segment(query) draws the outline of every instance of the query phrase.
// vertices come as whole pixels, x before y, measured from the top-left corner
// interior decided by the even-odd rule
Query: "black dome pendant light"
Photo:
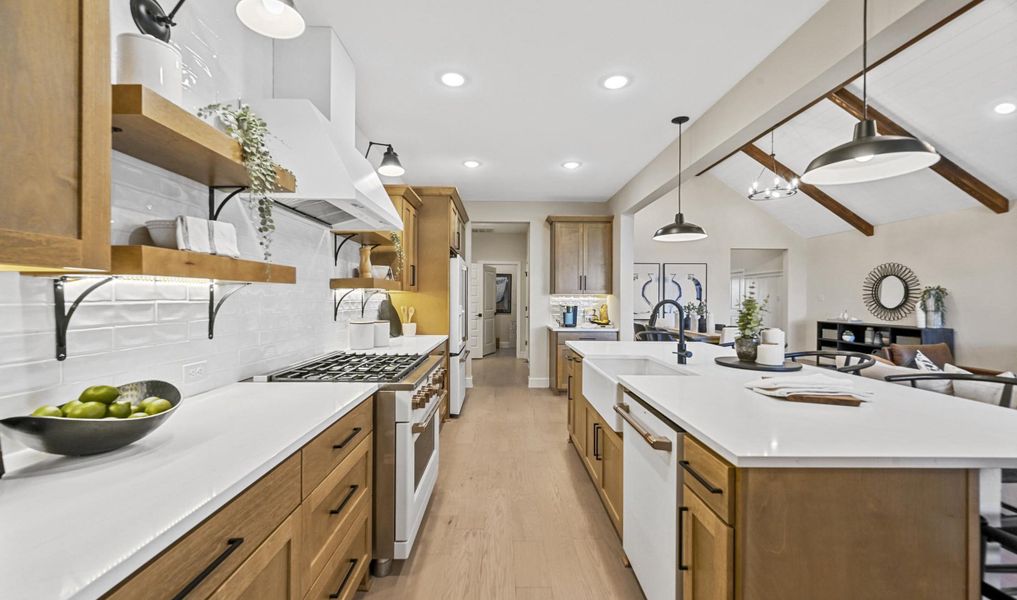
[[[679,242],[694,241],[704,239],[708,236],[704,229],[698,225],[686,222],[681,207],[681,183],[682,153],[682,125],[689,121],[689,117],[685,116],[674,117],[671,122],[679,126],[679,136],[678,140],[679,150],[679,177],[677,195],[678,193],[678,212],[675,217],[674,223],[670,223],[657,230],[653,236],[653,241],[668,242]]]
[[[924,169],[936,163],[941,157],[930,144],[910,136],[878,135],[875,120],[868,119],[867,88],[867,12],[868,0],[863,0],[863,68],[862,77],[863,119],[855,125],[853,139],[818,156],[809,165],[801,179],[805,183],[813,185],[833,185],[868,182],[902,175]]]

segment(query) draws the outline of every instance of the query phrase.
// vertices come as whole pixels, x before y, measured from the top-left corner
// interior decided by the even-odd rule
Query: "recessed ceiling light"
[[[994,111],[998,114],[1003,115],[1007,115],[1013,113],[1017,110],[1017,104],[1010,102],[1005,102],[998,104],[994,107]]]
[[[629,76],[621,75],[614,75],[606,77],[602,82],[602,86],[610,90],[617,90],[626,87],[630,82]]]
[[[460,87],[465,84],[466,80],[462,74],[454,72],[448,72],[441,75],[440,79],[443,84],[449,87]]]
[[[567,161],[562,164],[562,167],[568,170],[576,170],[583,164],[577,161]]]
[[[467,160],[463,162],[463,164],[466,168],[473,169],[477,168],[482,164],[478,161],[474,160]]]

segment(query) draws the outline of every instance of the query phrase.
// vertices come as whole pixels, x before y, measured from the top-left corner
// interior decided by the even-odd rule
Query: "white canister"
[[[408,337],[412,337],[416,335],[417,325],[416,323],[402,323],[402,332],[404,336]]]
[[[116,84],[140,84],[152,90],[173,103],[180,105],[182,101],[182,63],[180,51],[168,43],[151,36],[134,33],[124,33],[117,36]]]
[[[391,324],[387,321],[374,321],[374,338],[373,342],[375,347],[388,347],[390,344],[390,330]]]
[[[783,346],[776,344],[760,344],[757,348],[757,354],[756,363],[771,366],[778,366],[783,365],[785,359]]]
[[[371,320],[360,319],[358,320],[351,320],[349,326],[349,346],[351,350],[365,350],[373,348],[375,335],[374,329],[375,321]]]
[[[716,325],[715,319],[712,312],[707,312],[706,316],[707,324],[707,328],[706,333],[713,334],[715,333]]]
[[[778,345],[782,350],[785,346],[785,333],[781,330],[777,328],[769,328],[761,331],[761,344],[771,344]]]

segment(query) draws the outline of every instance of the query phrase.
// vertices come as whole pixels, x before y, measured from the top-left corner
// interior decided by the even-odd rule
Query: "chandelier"
[[[771,170],[774,174],[773,185],[763,188],[760,187],[760,180],[767,169],[764,165],[759,174],[749,189],[748,198],[754,201],[762,201],[789,197],[798,193],[798,186],[799,182],[797,177],[793,177],[790,181],[787,180],[778,173],[777,164],[774,151],[774,133],[771,129],[771,148],[770,157],[772,161]]]

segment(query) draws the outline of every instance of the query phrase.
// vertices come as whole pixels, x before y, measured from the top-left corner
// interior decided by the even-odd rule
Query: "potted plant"
[[[276,189],[277,166],[265,143],[265,139],[269,134],[266,122],[254,113],[248,105],[242,103],[238,106],[223,104],[212,104],[199,109],[198,116],[203,118],[216,117],[223,126],[227,134],[240,144],[242,152],[242,159],[250,181],[248,188],[248,208],[252,216],[257,218],[257,231],[265,260],[269,260],[271,255],[270,248],[275,226],[272,214],[273,201],[269,194]]]
[[[705,302],[698,302],[697,312],[698,316],[698,329],[699,333],[708,333],[708,325],[707,320],[708,308]]]
[[[945,321],[944,317],[946,312],[945,299],[949,294],[948,290],[941,286],[926,286],[921,294],[919,304],[919,310],[924,311],[926,318],[926,326],[930,328],[940,328],[944,327]]]
[[[762,327],[763,315],[767,311],[768,298],[761,303],[755,296],[748,296],[741,302],[737,323],[739,331],[739,336],[735,341],[735,350],[740,361],[755,362],[759,343],[759,333]]]
[[[697,303],[694,301],[689,301],[683,306],[684,312],[684,318],[680,328],[686,331],[692,331],[692,315],[697,313]]]

